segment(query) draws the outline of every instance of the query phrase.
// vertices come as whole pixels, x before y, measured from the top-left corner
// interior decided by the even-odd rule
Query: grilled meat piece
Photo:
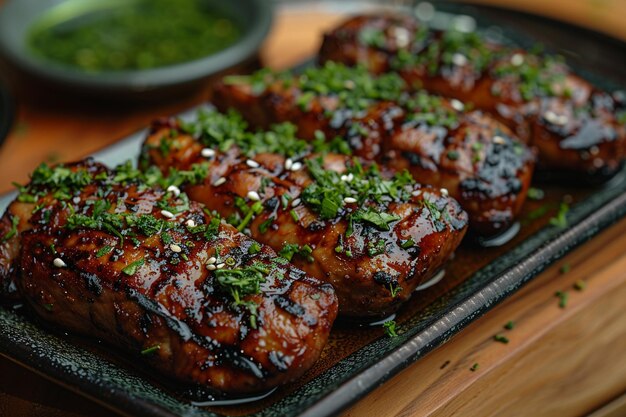
[[[2,245],[1,258],[3,288],[10,287],[9,280],[13,279],[20,297],[27,301],[42,319],[74,332],[99,338],[135,354],[156,369],[178,381],[211,389],[218,393],[239,394],[261,392],[299,377],[318,359],[337,313],[337,300],[330,285],[311,278],[285,262],[276,262],[276,254],[268,247],[255,242],[232,227],[205,213],[202,207],[174,189],[166,193],[132,180],[139,175],[128,167],[113,172],[91,161],[52,168],[41,167],[34,173],[31,183],[11,205],[1,221],[5,226],[18,216],[17,228]],[[6,271],[16,270],[14,277]]]
[[[311,275],[332,284],[338,294],[340,314],[355,317],[384,316],[394,311],[409,298],[417,286],[434,275],[450,257],[460,242],[466,230],[467,217],[455,201],[434,188],[417,186],[408,174],[398,175],[377,171],[375,166],[364,166],[350,157],[335,153],[310,154],[308,143],[294,136],[295,128],[288,124],[275,126],[267,131],[253,133],[246,131],[246,123],[235,112],[225,115],[213,111],[201,115],[198,123],[181,126],[175,119],[156,122],[144,145],[143,167],[155,165],[164,173],[196,172],[205,167],[206,175],[202,180],[182,186],[191,198],[214,210],[256,240],[269,246]]]
[[[471,229],[479,235],[493,235],[505,231],[514,221],[524,202],[533,172],[534,156],[505,126],[479,111],[465,111],[461,102],[447,100],[422,92],[410,95],[405,92],[408,87],[402,79],[392,74],[375,78],[365,70],[328,63],[325,67],[306,70],[302,76],[280,75],[262,72],[249,77],[230,77],[216,87],[215,102],[222,110],[233,108],[241,112],[253,125],[265,127],[274,122],[292,121],[297,124],[299,136],[312,140],[321,135],[329,139],[342,137],[357,156],[374,160],[395,171],[408,170],[418,182],[446,189],[468,211]]]
[[[516,48],[506,47],[484,35],[450,30],[445,32],[430,30],[407,16],[358,16],[348,20],[326,35],[320,53],[320,62],[335,61],[350,65],[364,65],[376,74],[396,70],[411,86],[471,103],[477,108],[488,112],[511,128],[522,140],[538,149],[539,165],[542,169],[580,173],[588,177],[601,177],[608,178],[618,170],[626,155],[626,102],[623,93],[610,94],[599,90],[572,72],[561,57],[539,53],[534,54]]]

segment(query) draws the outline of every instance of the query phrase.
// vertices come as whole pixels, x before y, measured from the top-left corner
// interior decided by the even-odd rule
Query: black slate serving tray
[[[339,358],[326,355],[321,366],[291,388],[272,394],[256,404],[225,407],[201,407],[177,395],[139,370],[103,353],[97,344],[65,337],[45,329],[18,309],[0,307],[0,354],[5,356],[69,388],[125,415],[159,417],[189,416],[211,417],[235,414],[261,417],[280,416],[326,416],[338,413],[404,368],[444,342],[518,289],[563,255],[626,215],[626,169],[606,184],[575,191],[567,186],[546,188],[556,202],[571,191],[574,201],[567,216],[568,226],[564,228],[550,226],[546,218],[528,223],[523,220],[520,235],[505,247],[471,252],[471,248],[461,249],[466,258],[490,250],[495,251],[486,262],[476,261],[474,270],[464,272],[459,268],[449,270],[447,280],[427,291],[421,301],[426,304],[399,313],[398,337],[389,339],[377,327],[360,331],[375,334],[368,339],[359,339]],[[481,28],[490,27],[519,43],[541,40],[550,48],[564,54],[575,68],[602,88],[612,91],[626,84],[626,45],[602,35],[545,19],[484,7],[441,5],[437,9],[474,16]],[[95,154],[97,160],[113,165],[136,156],[146,132],[140,131]],[[0,213],[15,195],[11,193],[0,197]],[[193,117],[194,108],[181,117]]]

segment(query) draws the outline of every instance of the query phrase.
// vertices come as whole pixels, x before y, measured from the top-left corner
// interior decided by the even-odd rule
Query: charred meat
[[[263,391],[298,378],[316,361],[327,339],[337,312],[337,301],[332,287],[308,276],[281,259],[267,246],[259,244],[205,211],[201,205],[190,200],[174,186],[164,192],[136,180],[140,175],[128,165],[112,171],[90,160],[72,165],[42,166],[35,171],[29,185],[21,188],[19,197],[11,204],[0,223],[0,277],[3,298],[19,298],[27,302],[43,320],[80,334],[93,336],[125,349],[176,381],[206,387],[219,393],[240,394]]]
[[[292,121],[297,124],[299,135],[310,140],[326,139],[335,143],[342,140],[356,156],[375,161],[396,172],[409,171],[418,182],[444,189],[459,202],[468,213],[471,230],[481,235],[492,235],[506,230],[514,221],[524,202],[533,172],[534,156],[525,145],[518,140],[507,127],[480,111],[467,111],[459,100],[448,100],[422,92],[407,94],[408,86],[399,76],[392,74],[373,76],[363,68],[350,68],[341,64],[327,63],[324,67],[307,69],[301,75],[275,74],[265,71],[246,77],[228,77],[216,88],[215,103],[223,110],[230,108],[238,109],[252,125],[265,127],[274,122]]]
[[[408,173],[386,172],[373,163],[362,163],[359,159],[337,152],[345,148],[343,142],[331,143],[321,140],[312,144],[296,137],[294,125],[286,123],[273,126],[266,130],[252,132],[239,114],[232,112],[226,114],[208,111],[200,114],[197,122],[184,123],[174,120],[163,120],[155,123],[144,145],[142,164],[147,174],[154,165],[164,174],[176,177],[179,171],[204,171],[197,180],[177,184],[194,200],[201,202],[256,240],[272,247],[280,255],[311,275],[332,284],[338,296],[341,314],[356,317],[381,316],[391,313],[407,300],[418,285],[434,275],[450,257],[466,232],[467,217],[456,202],[438,189],[418,185]]]
[[[489,113],[511,128],[522,140],[538,149],[539,163],[544,170],[569,172],[607,178],[617,171],[626,156],[626,101],[623,93],[611,94],[600,90],[572,72],[562,57],[538,51],[528,51],[506,46],[484,34],[454,30],[438,31],[429,29],[408,16],[358,16],[348,20],[325,36],[320,55],[321,62],[334,61],[352,65],[364,65],[373,73],[398,72],[410,86],[463,101]]]

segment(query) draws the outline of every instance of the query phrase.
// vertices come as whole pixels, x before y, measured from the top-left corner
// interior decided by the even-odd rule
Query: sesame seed
[[[467,64],[468,60],[466,56],[462,54],[458,53],[454,53],[452,57],[452,62],[457,66],[463,66]]]
[[[217,187],[223,185],[227,181],[225,177],[221,177],[213,183],[213,186]]]
[[[453,108],[454,109],[458,111],[463,111],[464,109],[464,104],[460,101],[456,99],[452,99],[451,101],[450,99],[450,103]]]
[[[414,196],[416,197],[420,195],[421,195],[421,190],[416,190],[411,193],[413,197]]]
[[[221,263],[216,265],[217,269],[222,269],[224,268],[226,264],[225,263]]]
[[[519,53],[517,53],[513,55],[510,60],[511,64],[515,66],[519,66],[523,64],[525,59],[523,55]]]
[[[292,159],[288,158],[285,162],[285,169],[287,170],[291,170],[293,163]]]
[[[207,264],[212,265],[210,264],[215,264],[217,262],[217,258],[215,257],[211,257],[207,260]]]
[[[296,198],[292,203],[292,207],[296,207],[301,204],[301,200],[300,198]]]
[[[343,203],[350,204],[358,202],[356,201],[358,200],[352,197],[345,197],[343,201],[345,202]]]
[[[212,149],[208,148],[204,148],[201,152],[201,156],[205,158],[211,158],[215,156],[216,152]]]
[[[249,191],[247,195],[248,198],[253,201],[260,201],[261,198],[260,198],[259,194],[255,191]]]
[[[208,270],[215,270],[217,269],[216,265],[212,264],[208,264],[207,267]]]
[[[60,258],[55,258],[53,261],[53,265],[58,268],[63,268],[67,267],[67,264]]]
[[[493,142],[497,144],[503,145],[506,144],[506,140],[502,137],[497,135],[493,137]]]
[[[174,185],[170,185],[167,189],[167,193],[168,192],[172,193],[175,197],[178,197],[179,196],[181,192],[179,188],[178,187]]]
[[[445,188],[441,188],[440,191],[442,195],[443,196],[447,197],[449,194],[448,190]]]
[[[167,210],[161,210],[161,215],[167,218],[171,218],[170,219],[175,217],[175,215],[171,212]]]
[[[254,160],[248,159],[246,162],[247,165],[251,168],[256,168],[260,167],[260,164]]]
[[[547,121],[552,124],[561,126],[566,124],[568,120],[568,118],[567,117],[563,115],[559,115],[552,111],[548,110],[543,115],[546,121]]]
[[[73,203],[75,204],[79,204],[81,200],[82,199],[78,196],[75,196],[72,200]]]
[[[403,48],[409,45],[410,41],[410,34],[408,30],[406,28],[402,27],[393,27],[393,36],[395,37],[396,45],[401,48]]]
[[[173,252],[178,253],[182,252],[182,248],[177,244],[172,244],[171,243],[170,248]]]
[[[195,221],[192,219],[190,219],[186,221],[186,226],[189,227],[195,227],[196,225]]]
[[[304,165],[300,162],[294,162],[291,168],[291,171],[299,171],[303,166]]]

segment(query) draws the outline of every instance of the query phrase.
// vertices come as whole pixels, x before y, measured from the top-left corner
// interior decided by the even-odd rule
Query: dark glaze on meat
[[[626,102],[622,93],[610,94],[599,90],[572,72],[560,57],[533,53],[513,48],[507,48],[479,34],[454,31],[441,32],[425,29],[409,16],[358,16],[348,20],[325,36],[319,60],[340,62],[350,65],[362,64],[375,73],[397,71],[411,86],[467,102],[492,114],[512,129],[520,138],[538,149],[539,165],[546,170],[574,172],[608,178],[619,168],[626,155]]]
[[[321,170],[336,172],[336,180],[341,182],[340,175],[347,175],[347,167],[354,167],[354,161],[348,156],[330,153],[323,156],[294,156],[294,163],[277,153],[256,153],[233,146],[222,147],[213,140],[220,137],[233,138],[240,144],[244,143],[235,127],[215,134],[226,117],[213,111],[207,124],[208,132],[191,135],[174,120],[165,120],[155,123],[144,145],[144,165],[154,164],[166,174],[170,169],[191,170],[200,164],[208,164],[208,173],[205,181],[183,187],[191,198],[201,202],[231,221],[257,241],[267,244],[283,255],[290,244],[307,250],[291,253],[291,262],[311,275],[332,284],[339,298],[340,314],[355,317],[384,316],[394,311],[409,298],[416,287],[429,278],[448,260],[460,242],[466,230],[467,217],[455,201],[434,189],[409,183],[402,187],[402,193],[409,193],[408,199],[394,198],[379,205],[361,195],[354,199],[366,198],[362,206],[355,202],[346,202],[336,215],[325,219],[305,203],[308,187],[319,182],[313,181],[311,172],[305,163],[318,161]],[[365,208],[393,217],[380,225],[349,219]],[[306,142],[282,134],[279,129],[273,140],[285,146],[285,153],[301,148]],[[254,214],[249,222],[242,223],[241,201],[252,208],[257,195],[263,208]],[[201,155],[205,145],[218,152],[208,159]],[[239,120],[238,128],[245,128],[245,122],[232,113],[229,118]],[[290,164],[302,164],[299,170],[289,169]],[[355,173],[353,181],[361,181]],[[383,178],[393,178],[383,172]],[[404,181],[413,181],[407,176]]]
[[[215,101],[220,109],[236,108],[254,125],[267,127],[271,122],[292,121],[298,125],[298,135],[313,140],[319,130],[328,138],[343,137],[357,156],[376,161],[393,170],[400,171],[407,169],[418,182],[447,189],[468,213],[471,229],[479,235],[493,235],[504,231],[513,223],[525,200],[533,170],[533,155],[505,126],[479,111],[464,111],[462,103],[450,101],[421,92],[411,96],[402,91],[407,86],[400,78],[387,75],[381,82],[381,100],[369,100],[360,108],[351,108],[349,92],[336,87],[331,93],[315,94],[310,91],[345,79],[346,85],[367,85],[377,80],[362,69],[352,69],[330,63],[323,68],[310,70],[300,77],[260,74],[265,84],[264,89],[258,89],[258,74],[252,78],[240,77],[228,79],[216,88]],[[313,77],[321,78],[320,87],[310,82]]]
[[[318,359],[337,313],[337,301],[331,286],[311,278],[301,271],[283,262],[276,262],[276,254],[266,246],[258,246],[252,254],[248,248],[258,244],[229,225],[213,221],[200,204],[153,189],[132,181],[124,184],[127,172],[111,173],[99,163],[87,162],[48,169],[47,185],[35,185],[43,176],[36,172],[28,191],[10,205],[2,220],[3,231],[16,215],[21,219],[15,233],[0,246],[3,288],[9,287],[12,278],[20,297],[28,302],[42,319],[78,333],[96,337],[126,349],[176,381],[204,387],[219,393],[238,394],[263,391],[299,377]],[[254,275],[259,288],[251,290],[229,281],[251,267],[261,275]],[[82,179],[61,191],[53,182],[68,183],[68,172],[80,173]],[[14,276],[6,272],[12,268],[18,271]],[[218,257],[211,265],[210,257]]]

